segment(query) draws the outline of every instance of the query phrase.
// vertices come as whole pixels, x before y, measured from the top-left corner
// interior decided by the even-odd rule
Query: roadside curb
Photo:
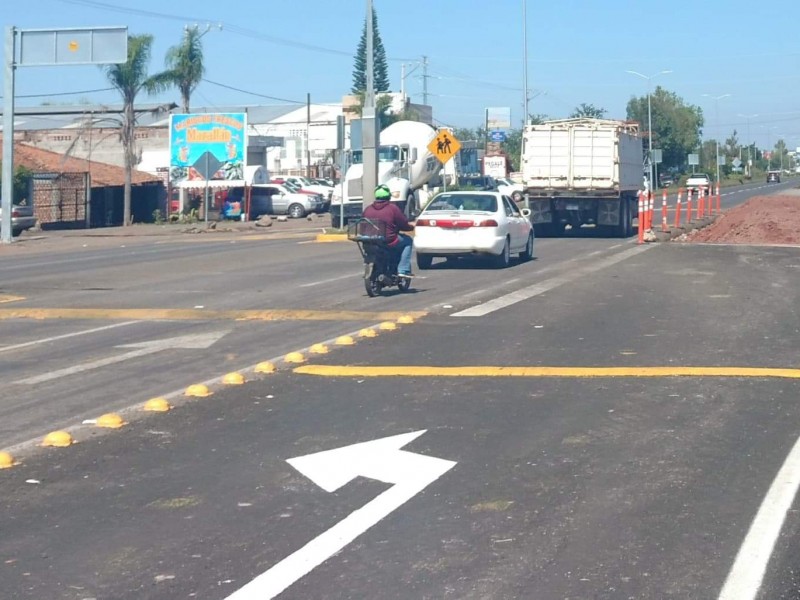
[[[653,239],[644,241],[655,242],[669,242],[695,230],[703,229],[715,222],[720,215],[714,215],[700,219],[696,219],[689,222],[678,227],[671,227],[668,232],[651,230]]]

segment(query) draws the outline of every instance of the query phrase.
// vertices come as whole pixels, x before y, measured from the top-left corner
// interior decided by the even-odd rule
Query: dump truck
[[[585,226],[597,228],[609,235],[625,237],[631,236],[633,219],[638,217],[638,194],[643,188],[643,146],[638,123],[604,119],[577,118],[550,121],[535,125],[526,126],[524,130],[521,162],[524,201],[531,210],[531,220],[537,236],[562,236],[568,227],[573,231]]]

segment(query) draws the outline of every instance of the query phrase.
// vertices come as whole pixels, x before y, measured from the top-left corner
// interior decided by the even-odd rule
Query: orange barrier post
[[[680,225],[681,208],[681,198],[683,193],[683,189],[678,189],[677,196],[676,204],[675,219],[675,226],[677,229]]]
[[[652,230],[653,217],[654,197],[652,190],[648,192],[647,219],[647,230]]]
[[[645,216],[644,203],[644,192],[639,192],[638,197],[638,225],[637,229],[638,237],[638,244],[644,243],[644,220]]]
[[[692,219],[692,206],[693,190],[689,189],[687,192],[686,215],[686,219],[687,225]]]
[[[716,187],[716,208],[718,215],[721,211],[721,201],[720,186],[719,182],[717,182]]]
[[[698,198],[696,206],[696,218],[700,219],[704,216],[705,204],[705,188],[701,188],[698,192]]]
[[[667,213],[667,190],[665,189],[662,194],[662,232],[668,232]]]

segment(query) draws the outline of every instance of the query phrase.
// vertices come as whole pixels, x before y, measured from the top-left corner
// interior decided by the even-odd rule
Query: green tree
[[[570,115],[570,118],[593,118],[600,119],[604,118],[607,112],[606,109],[597,107],[592,104],[582,103],[576,107]]]
[[[176,86],[181,94],[182,109],[184,113],[190,113],[190,100],[192,94],[202,80],[205,72],[203,51],[201,39],[203,34],[195,27],[187,27],[182,40],[178,45],[168,48],[165,59],[166,72],[161,75],[162,82]]]
[[[696,106],[688,104],[676,94],[658,86],[651,95],[652,136],[653,148],[659,148],[663,151],[661,170],[670,167],[682,167],[686,163],[687,155],[700,146],[700,140],[704,119],[702,109]],[[647,145],[648,103],[647,96],[632,97],[627,104],[627,119],[640,122],[645,148]]]
[[[13,188],[12,203],[17,204],[22,203],[24,200],[30,204],[31,200],[28,197],[28,186],[30,178],[33,174],[33,171],[22,165],[18,165],[14,170],[13,177]],[[2,170],[2,164],[0,161],[0,173]]]
[[[372,13],[373,45],[373,81],[375,91],[385,92],[390,90],[387,59],[385,50],[379,33],[377,15],[373,8]],[[355,94],[366,91],[367,49],[367,24],[365,18],[360,41],[358,45],[354,61],[352,93]]]
[[[124,163],[124,207],[123,216],[124,226],[131,225],[131,184],[133,168],[139,163],[140,157],[136,149],[134,132],[136,124],[135,98],[142,89],[148,93],[155,93],[169,87],[164,73],[148,77],[148,68],[153,40],[153,35],[144,34],[128,36],[128,59],[126,63],[105,66],[104,71],[109,81],[121,94],[123,101],[123,111],[121,119],[120,138],[123,147]]]
[[[392,112],[392,97],[386,94],[376,96],[375,107],[376,114],[379,122],[379,129],[383,130],[391,124],[398,121],[403,120],[419,121],[421,116],[412,108],[406,106],[398,113]],[[358,99],[358,103],[346,110],[361,117],[363,113],[365,98],[365,92],[362,91],[355,94]]]
[[[507,154],[511,172],[512,171],[519,171],[521,164],[522,136],[522,129],[512,129],[507,132],[506,140],[503,145],[503,149]]]
[[[541,113],[535,114],[529,114],[528,119],[528,123],[532,125],[540,125],[550,119],[548,115]]]

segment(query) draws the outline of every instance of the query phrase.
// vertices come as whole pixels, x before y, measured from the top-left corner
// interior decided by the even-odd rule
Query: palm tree
[[[148,68],[153,40],[153,36],[148,34],[128,36],[128,58],[126,63],[109,65],[103,68],[108,79],[123,97],[123,111],[121,120],[120,137],[123,146],[125,175],[123,225],[127,226],[131,224],[131,190],[132,170],[140,159],[135,146],[135,138],[136,114],[133,106],[137,95],[142,89],[151,94],[164,90],[169,85],[163,73],[148,77]]]
[[[198,27],[188,27],[180,44],[169,48],[166,55],[165,62],[167,69],[165,75],[180,91],[182,103],[182,109],[184,113],[190,113],[190,98],[192,93],[201,81],[205,72],[203,52],[201,40],[204,33],[199,32]]]

